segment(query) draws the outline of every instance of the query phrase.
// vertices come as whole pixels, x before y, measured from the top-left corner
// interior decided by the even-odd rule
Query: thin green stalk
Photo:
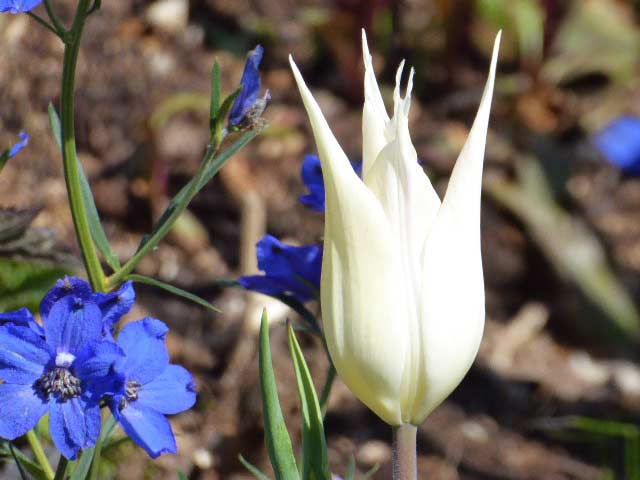
[[[54,480],[64,480],[65,478],[66,472],[68,465],[68,461],[65,457],[61,455],[58,464],[55,475]]]
[[[53,24],[57,34],[62,37],[63,37],[67,34],[67,30],[55,11],[55,10],[50,0],[44,0],[44,4],[48,14]]]
[[[216,142],[209,145],[198,174],[194,179],[190,189],[186,196],[187,200],[181,203],[179,207],[172,211],[167,220],[154,232],[152,236],[121,269],[116,272],[107,279],[108,286],[112,286],[119,285],[129,274],[133,272],[141,260],[155,249],[163,238],[169,233],[175,222],[187,207],[200,188],[200,184],[207,170],[207,166],[217,153],[220,143]]]
[[[320,401],[320,405],[323,417],[326,415],[327,408],[330,395],[336,376],[336,370],[332,362],[328,369],[327,373],[327,377],[321,394]]]
[[[34,430],[30,430],[26,435],[27,439],[36,458],[36,459],[43,470],[48,480],[53,480],[55,475],[50,463],[43,449],[40,441],[37,435]]]
[[[89,0],[80,0],[72,26],[65,44],[62,85],[61,110],[62,144],[64,172],[69,201],[77,237],[82,253],[89,280],[96,291],[104,291],[105,285],[105,278],[95,246],[92,239],[81,189],[75,134],[74,115],[75,111],[74,102],[76,69],[82,34],[87,15]]]
[[[417,480],[417,446],[416,442],[417,432],[417,427],[410,424],[405,424],[394,428],[393,435],[393,480]]]
[[[27,14],[42,26],[47,29],[53,33],[57,36],[61,36],[54,26],[49,23],[44,19],[38,15],[31,11],[28,11]]]

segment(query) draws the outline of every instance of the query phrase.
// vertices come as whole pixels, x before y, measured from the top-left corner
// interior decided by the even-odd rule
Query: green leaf
[[[121,267],[118,257],[112,249],[108,240],[100,219],[90,185],[87,178],[81,163],[78,161],[80,184],[91,235],[95,244],[102,254],[106,262],[112,269],[117,270]],[[62,148],[61,126],[60,119],[54,107],[50,102],[48,109],[49,119],[53,133],[59,148]]]
[[[255,466],[249,462],[241,455],[239,455],[239,459],[240,461],[250,473],[252,473],[257,479],[262,480],[270,480],[268,476],[267,476],[262,472]]]
[[[94,456],[96,455],[96,447],[91,447],[84,450],[83,451],[80,459],[71,477],[71,480],[83,480],[87,479],[94,460]]]
[[[200,181],[196,186],[195,190],[190,192],[197,177],[188,182],[174,197],[160,218],[156,223],[151,234],[143,238],[137,250],[139,250],[147,243],[154,239],[155,236],[169,219],[175,210],[182,208],[183,203],[188,203],[218,172],[232,156],[256,137],[259,132],[253,131],[249,131],[243,135],[226,150],[212,160],[208,166],[206,161],[202,166],[205,170]]]
[[[179,471],[178,474],[178,479],[181,480],[189,480],[189,478],[183,471]]]
[[[59,149],[62,149],[62,131],[61,122],[58,114],[55,108],[52,103],[49,103],[48,109],[48,113],[50,125],[55,139]]]
[[[0,173],[8,161],[10,156],[10,150],[4,150],[0,155]]]
[[[174,286],[153,278],[138,274],[130,274],[126,278],[135,282],[149,285],[163,289],[175,295],[186,299],[206,308],[214,311],[218,313],[222,313],[222,311],[204,299],[196,295]]]
[[[367,480],[373,476],[379,469],[379,465],[374,465],[373,467],[362,476],[362,480]]]
[[[262,316],[260,335],[259,362],[260,383],[262,395],[265,436],[265,441],[273,469],[277,480],[299,480],[299,474],[292,446],[280,405],[272,362],[269,335],[269,324],[266,308]]]
[[[213,130],[216,122],[221,105],[221,69],[217,59],[213,66],[211,78],[211,92],[210,115],[210,129]]]
[[[323,425],[323,416],[308,367],[296,338],[294,330],[289,325],[288,329],[289,345],[294,364],[299,394],[301,402],[303,422],[302,437],[303,461],[303,469],[302,480],[331,480],[331,475],[329,470],[327,448]]]
[[[15,260],[0,258],[0,311],[6,311],[15,310],[22,307],[26,307],[32,310],[37,310],[43,297],[59,278],[67,274],[73,273],[71,269],[44,261],[30,260]],[[3,250],[0,249],[0,256]]]
[[[355,480],[355,472],[356,466],[355,457],[351,456],[344,479],[345,480]]]
[[[26,471],[34,478],[37,480],[47,480],[46,476],[39,464],[35,462],[18,448],[8,441],[0,440],[0,460],[12,458],[16,463],[21,475]]]
[[[233,104],[243,89],[243,85],[241,85],[227,97],[225,99],[222,104],[218,113],[217,120],[223,120],[227,116]]]

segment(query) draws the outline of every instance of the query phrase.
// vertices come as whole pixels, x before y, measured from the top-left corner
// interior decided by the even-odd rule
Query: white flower
[[[390,425],[420,424],[458,385],[474,361],[483,333],[485,310],[480,243],[480,202],[483,161],[500,35],[496,38],[489,75],[474,123],[451,176],[445,198],[441,201],[419,164],[409,135],[408,122],[413,76],[412,68],[404,97],[400,95],[401,64],[396,77],[393,117],[388,117],[375,77],[365,35],[363,31],[363,52],[365,67],[365,100],[363,114],[363,181],[356,175],[292,59],[291,66],[311,123],[323,169],[326,189],[326,212],[321,297],[324,327],[329,351],[338,373],[354,394]]]

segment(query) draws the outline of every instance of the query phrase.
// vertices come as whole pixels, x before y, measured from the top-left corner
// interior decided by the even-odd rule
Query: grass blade
[[[194,294],[169,284],[153,278],[138,274],[131,274],[127,276],[127,280],[131,280],[137,283],[145,284],[159,288],[186,299],[192,302],[221,314],[222,311],[204,299]]]
[[[258,479],[261,480],[270,480],[268,476],[267,476],[262,472],[255,466],[249,462],[241,455],[239,455],[239,459],[240,461],[246,469]]]
[[[261,390],[262,394],[265,437],[265,441],[273,469],[277,480],[299,480],[299,474],[291,442],[282,413],[273,369],[269,336],[269,326],[266,308],[263,312],[260,333],[259,366]]]
[[[289,345],[294,364],[302,410],[303,424],[302,436],[303,452],[303,470],[302,479],[331,480],[331,475],[329,471],[327,448],[323,425],[323,416],[310,373],[292,327],[288,326]]]

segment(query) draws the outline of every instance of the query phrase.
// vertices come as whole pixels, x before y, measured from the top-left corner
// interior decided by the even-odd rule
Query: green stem
[[[31,430],[26,435],[27,439],[36,458],[38,462],[42,468],[47,479],[53,480],[55,475],[50,463],[43,449],[40,441],[35,431],[36,430]]]
[[[53,33],[57,36],[61,36],[60,34],[53,25],[49,24],[46,20],[31,11],[25,12],[38,23]]]
[[[65,44],[62,85],[61,112],[62,142],[64,173],[72,215],[77,237],[82,253],[84,262],[90,282],[96,291],[103,291],[105,287],[105,278],[95,246],[92,239],[81,187],[75,135],[74,114],[75,75],[82,34],[87,14],[89,0],[80,0],[72,26]]]
[[[44,2],[47,13],[52,21],[57,34],[62,37],[63,37],[68,33],[64,25],[61,21],[52,5],[51,0],[45,0]]]
[[[61,455],[58,464],[56,471],[54,480],[64,480],[65,478],[67,467],[69,462],[68,461],[65,457]]]
[[[332,362],[328,369],[327,376],[321,395],[320,401],[320,405],[323,417],[326,415],[328,404],[329,397],[336,377],[336,370]]]
[[[220,142],[214,142],[209,145],[205,154],[199,173],[192,181],[191,186],[186,195],[186,201],[181,202],[180,205],[171,212],[167,220],[160,225],[158,229],[152,233],[150,238],[135,254],[125,265],[107,279],[107,287],[119,285],[127,276],[133,272],[141,260],[155,249],[163,238],[167,235],[177,220],[187,207],[193,198],[203,186],[201,184],[207,170],[207,166],[216,156]]]
[[[393,435],[393,480],[417,480],[417,451],[416,447],[417,427],[410,424],[405,424],[394,428]]]

